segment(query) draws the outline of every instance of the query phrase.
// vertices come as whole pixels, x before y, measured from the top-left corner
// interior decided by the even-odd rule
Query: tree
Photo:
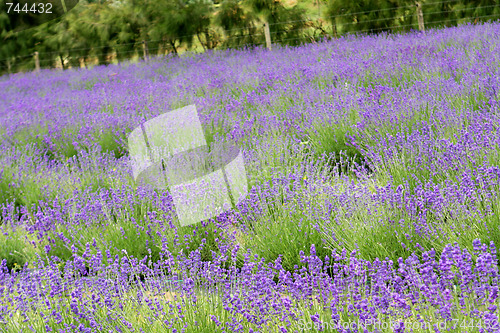
[[[37,42],[29,31],[26,30],[15,32],[11,20],[12,16],[7,15],[6,6],[5,2],[0,2],[0,74],[16,72],[20,70],[25,70],[34,68],[33,56],[32,54],[33,50],[32,45]]]
[[[151,24],[146,33],[154,40],[160,40],[162,44],[166,44],[169,46],[173,53],[177,54],[179,46],[184,43],[190,45],[192,42],[192,36],[189,36],[189,29],[188,18],[185,11],[183,9],[186,4],[173,0],[159,0],[148,4],[147,8],[147,12],[151,19]]]
[[[462,1],[453,8],[457,11],[458,18],[462,21],[472,21],[475,23],[482,21],[492,20],[500,18],[500,0],[472,0],[468,1]]]
[[[305,20],[305,11],[295,6],[291,8],[287,8],[282,5],[280,1],[274,0],[248,0],[249,5],[264,21],[269,23],[270,27],[271,39],[276,42],[280,42],[283,44],[295,45],[303,41],[303,28],[307,27],[307,20]]]
[[[209,31],[210,21],[210,17],[213,10],[213,3],[205,0],[192,0],[188,1],[176,0],[160,0],[152,2],[148,2],[147,9],[148,14],[151,19],[151,23],[148,34],[151,38],[169,46],[173,53],[177,54],[180,46],[184,44],[189,48],[193,43],[194,37],[197,36],[200,42],[206,48],[213,48],[214,43],[213,39],[214,35]]]
[[[225,31],[226,39],[223,45],[226,47],[237,47],[248,44],[254,44],[258,42],[258,40],[255,35],[257,35],[257,29],[254,23],[256,17],[250,12],[246,12],[242,6],[241,1],[235,0],[226,0],[221,3],[221,5],[215,17],[215,23]]]
[[[112,38],[110,38],[110,47],[115,51],[117,60],[121,60],[129,58],[134,54],[142,41],[148,39],[147,31],[149,24],[149,18],[145,9],[146,1],[142,0],[128,0],[124,1],[118,0],[108,1],[108,5],[101,14],[101,19],[104,25],[113,26]]]
[[[348,32],[376,32],[391,31],[400,26],[405,25],[405,18],[407,23],[415,14],[414,8],[407,10],[412,1],[394,0],[361,0],[357,1],[341,0],[329,0],[326,13],[333,26],[335,26],[337,30],[343,33]]]
[[[191,17],[192,23],[191,21],[190,29],[197,37],[200,43],[204,49],[214,49],[218,42],[218,37],[216,33],[213,29],[210,29],[211,17],[214,11],[213,2],[206,0],[193,0],[188,2],[184,9]]]
[[[458,18],[457,11],[453,9],[456,5],[456,3],[448,2],[442,1],[444,2],[426,4],[425,2],[422,2],[423,6],[423,14],[424,18],[425,26],[431,28],[455,26],[458,22]]]

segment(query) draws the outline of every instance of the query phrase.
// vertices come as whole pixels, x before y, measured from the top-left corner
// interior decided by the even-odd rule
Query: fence
[[[425,29],[430,27],[449,26],[464,23],[476,23],[480,21],[499,19],[500,14],[495,14],[476,16],[468,16],[464,15],[469,9],[465,8],[453,11],[455,18],[438,19],[445,14],[450,17],[450,11],[431,11],[430,5],[452,3],[459,0],[447,0],[428,3],[418,1],[412,5],[340,14],[317,19],[309,19],[270,23],[265,23],[260,27],[242,27],[224,31],[224,36],[217,41],[219,48],[243,48],[264,46],[271,50],[273,44],[297,45],[308,42],[316,42],[324,38],[330,39],[349,34],[363,34],[378,33],[386,31],[395,32],[403,32],[413,30],[418,30],[425,33]],[[111,60],[116,59],[128,59],[142,57],[146,62],[156,51],[156,55],[162,55],[172,52],[159,40],[144,40],[139,42],[117,44],[112,47],[107,45],[101,47],[83,48],[75,48],[61,51],[47,52],[38,52],[4,59],[0,59],[0,74],[10,73],[13,61],[17,64],[16,68],[38,71],[43,68],[65,68],[78,66],[82,67],[96,63],[97,59],[107,58]],[[381,17],[385,11],[400,11],[404,9],[405,14],[396,17],[403,24],[389,25],[385,24],[395,19],[392,17],[387,18]],[[488,10],[492,13],[500,4],[474,7],[474,10]],[[70,65],[71,54],[78,53],[83,51],[90,56],[72,60]],[[177,36],[177,38],[186,37],[197,38],[205,50],[199,35]],[[372,19],[358,20],[363,17],[375,16],[379,17]],[[362,29],[367,26],[372,28]],[[245,33],[251,31],[255,33]]]

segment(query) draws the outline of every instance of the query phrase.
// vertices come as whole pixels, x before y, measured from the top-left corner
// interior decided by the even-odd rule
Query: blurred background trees
[[[31,29],[18,32],[10,31],[12,23],[6,13],[5,1],[0,2],[0,75],[34,68],[33,52],[38,51],[41,67],[53,67],[66,68],[108,63],[114,61],[142,57],[145,51],[150,55],[176,54],[187,51],[201,52],[212,49],[231,48],[265,44],[263,24],[268,22],[273,43],[295,45],[325,37],[335,37],[347,33],[377,33],[385,31],[406,31],[417,28],[416,0],[185,0],[82,0],[68,14]],[[477,22],[500,18],[500,0],[420,0],[426,28],[450,26],[466,22]]]
[[[245,9],[241,1],[235,0],[226,0],[221,2],[214,17],[214,24],[222,29],[225,37],[222,46],[228,48],[241,46],[255,44],[262,40],[262,38],[258,38],[258,32],[256,15],[252,12]]]
[[[364,32],[368,33],[373,32],[377,33],[385,31],[393,31],[399,28],[405,28],[411,25],[415,24],[414,28],[418,27],[416,16],[416,5],[417,1],[411,0],[380,0],[376,1],[368,0],[362,0],[353,2],[344,0],[329,1],[327,10],[327,14],[330,18],[331,22],[337,27],[339,32]]]

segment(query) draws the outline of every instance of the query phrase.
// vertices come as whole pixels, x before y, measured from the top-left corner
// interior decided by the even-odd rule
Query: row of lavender
[[[500,244],[499,155],[500,25],[493,23],[410,35],[348,38],[293,49],[232,51],[98,68],[92,70],[19,74],[0,80],[1,154],[0,199],[2,203],[1,219],[0,258],[5,258],[1,289],[3,321],[11,332],[25,329],[71,331],[135,330],[164,331],[166,327],[189,331],[290,331],[326,328],[318,324],[328,322],[403,323],[407,325],[370,326],[369,331],[410,331],[409,322],[432,323],[429,331],[450,329],[457,320],[476,323],[472,329],[458,325],[450,331],[498,331],[495,321],[497,258],[494,244]],[[179,228],[168,193],[137,187],[132,179],[125,143],[126,135],[142,121],[173,108],[196,103],[210,145],[231,139],[244,150],[251,192],[238,208],[202,225]],[[357,253],[350,258],[325,259],[325,267],[317,263],[333,252]],[[183,275],[182,282],[159,286],[158,280],[170,281],[175,274]],[[32,273],[15,277],[15,271],[26,264]],[[480,242],[491,243],[490,249],[482,248]],[[81,279],[100,273],[98,279]],[[250,265],[261,265],[254,273]]]
[[[189,258],[167,256],[152,266],[143,260],[100,253],[76,255],[67,264],[62,275],[56,263],[43,264],[37,274],[18,273],[10,274],[4,264],[0,273],[2,296],[1,317],[11,332],[40,332],[44,331],[71,332],[277,332],[321,331],[358,332],[498,332],[498,274],[495,244],[488,246],[476,240],[473,254],[452,245],[446,246],[440,257],[433,251],[423,252],[421,260],[414,254],[405,260],[399,258],[396,269],[392,260],[376,260],[372,262],[361,259],[357,253],[333,252],[323,259],[318,257],[313,245],[308,256],[300,252],[300,260],[305,266],[292,272],[285,270],[279,258],[271,263],[253,260],[248,252],[240,269],[230,266],[224,269],[217,260],[203,263],[198,250]],[[184,272],[184,280],[171,281],[166,274],[176,268]],[[90,267],[93,279],[83,278]],[[104,263],[103,255],[107,255],[108,263]],[[230,256],[238,249],[232,249]]]

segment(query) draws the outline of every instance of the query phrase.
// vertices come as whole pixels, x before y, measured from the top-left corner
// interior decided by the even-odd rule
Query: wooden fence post
[[[35,71],[38,72],[40,71],[40,67],[39,54],[36,50],[34,53],[35,69]]]
[[[424,19],[423,15],[422,6],[420,2],[416,2],[417,17],[418,21],[419,29],[420,31],[425,33]]]
[[[143,45],[143,56],[145,61],[147,62],[148,60],[148,52],[147,41],[144,40],[142,41]]]
[[[266,45],[269,50],[271,50],[272,49],[271,44],[271,40],[269,24],[266,22],[264,25],[264,32],[266,41]]]

